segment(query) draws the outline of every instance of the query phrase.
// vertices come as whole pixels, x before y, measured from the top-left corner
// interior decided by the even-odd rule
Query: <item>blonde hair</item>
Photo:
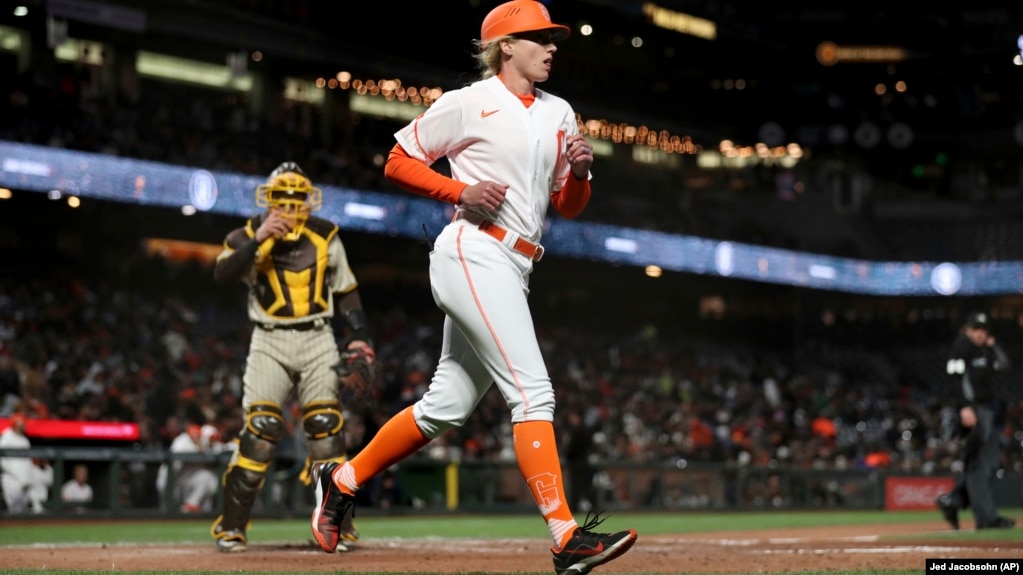
[[[481,79],[486,79],[498,75],[501,70],[503,55],[500,44],[504,41],[516,42],[519,40],[513,36],[507,35],[491,41],[485,48],[480,40],[474,40],[474,44],[476,48],[476,54],[474,56]]]

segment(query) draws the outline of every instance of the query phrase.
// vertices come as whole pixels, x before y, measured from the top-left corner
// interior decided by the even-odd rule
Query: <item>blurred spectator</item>
[[[214,471],[214,463],[184,461],[175,458],[172,462],[173,470],[173,485],[168,485],[170,469],[166,463],[160,466],[157,479],[157,488],[164,503],[176,504],[180,503],[180,510],[185,513],[192,513],[212,510],[213,499],[220,480]],[[218,430],[213,426],[194,420],[187,424],[184,431],[177,435],[171,444],[170,449],[171,454],[217,453],[223,449]]]
[[[89,482],[89,469],[84,463],[75,464],[72,471],[72,477],[64,483],[61,489],[61,499],[65,506],[74,508],[78,511],[82,511],[93,500],[93,490]]]
[[[48,461],[34,458],[9,456],[0,458],[0,480],[7,509],[11,513],[23,513],[27,511],[34,513],[42,513],[53,482],[53,470]],[[32,444],[25,434],[26,418],[22,413],[15,413],[10,418],[11,426],[0,435],[0,449],[29,449]]]

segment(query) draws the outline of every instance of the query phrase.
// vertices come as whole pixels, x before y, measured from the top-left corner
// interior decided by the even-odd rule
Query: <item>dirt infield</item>
[[[999,558],[1020,559],[1023,555],[1023,530],[1019,542],[967,542],[931,537],[932,533],[949,531],[942,521],[906,524],[740,532],[735,531],[667,536],[642,536],[628,554],[596,570],[600,573],[676,573],[683,572],[728,573],[750,572],[771,573],[811,570],[888,569],[924,569],[925,558]],[[545,539],[502,540],[365,540],[357,550],[331,556],[310,545],[251,544],[248,552],[230,555],[217,552],[214,545],[170,546],[36,546],[9,548],[0,553],[0,569],[20,568],[131,571],[140,570],[273,571],[319,572],[323,571],[416,573],[421,572],[456,573],[475,572],[496,573],[552,571],[552,565]]]

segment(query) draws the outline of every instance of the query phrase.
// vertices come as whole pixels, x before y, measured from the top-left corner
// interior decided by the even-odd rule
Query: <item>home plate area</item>
[[[247,553],[220,554],[212,543],[199,545],[102,545],[20,546],[0,553],[0,569],[20,568],[137,571],[184,570],[193,571],[300,571],[304,572],[483,573],[543,572],[553,571],[548,540],[541,537],[526,539],[400,539],[364,540],[356,551],[328,555],[313,544],[276,544],[251,541]],[[946,524],[938,521],[907,524],[802,528],[797,529],[645,536],[641,533],[636,544],[627,554],[597,569],[596,573],[701,573],[792,572],[796,571],[924,569],[927,558],[992,558],[1019,559],[1023,554],[1023,543],[968,541],[955,537],[934,537],[940,533],[950,533]],[[684,525],[685,515],[679,515],[679,526]]]

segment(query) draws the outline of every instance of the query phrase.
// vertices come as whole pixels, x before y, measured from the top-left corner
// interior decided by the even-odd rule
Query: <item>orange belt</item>
[[[540,261],[544,253],[544,249],[542,245],[532,243],[519,237],[511,248],[533,261]],[[509,232],[504,228],[488,220],[485,220],[478,225],[478,229],[503,243]],[[452,222],[462,218],[475,224],[474,220],[481,216],[472,215],[464,210],[458,209],[452,217]]]
[[[540,261],[544,253],[544,249],[542,245],[532,243],[519,237],[516,240],[512,248],[533,261]],[[478,225],[479,230],[493,237],[502,243],[509,232],[504,228],[490,221],[485,221]]]

